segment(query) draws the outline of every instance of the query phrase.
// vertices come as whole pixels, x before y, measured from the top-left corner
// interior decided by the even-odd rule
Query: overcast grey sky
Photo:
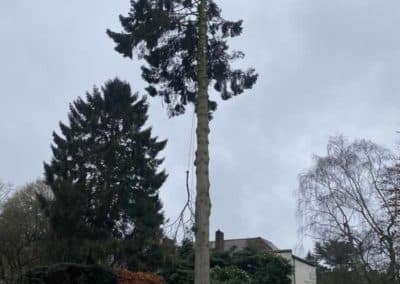
[[[298,241],[293,190],[297,187],[297,175],[310,165],[313,154],[323,154],[329,136],[343,134],[351,138],[367,138],[392,148],[398,138],[396,131],[400,129],[400,101],[398,77],[400,73],[400,2],[396,0],[331,0],[219,0],[225,16],[234,19],[244,19],[244,35],[232,41],[232,47],[246,52],[247,56],[243,64],[255,67],[260,75],[256,87],[242,96],[220,104],[212,124],[211,141],[211,187],[213,204],[211,221],[212,231],[221,228],[227,238],[262,236],[272,241],[280,248],[295,248]],[[129,0],[72,0],[68,1],[46,0],[13,0],[0,2],[0,179],[20,186],[42,175],[42,163],[50,158],[51,132],[58,129],[58,121],[66,119],[69,103],[92,87],[116,76],[129,81],[134,89],[144,93],[137,63],[123,58],[113,50],[113,44],[105,33],[106,28],[120,30],[117,15],[128,12]],[[169,140],[165,165],[170,177],[161,192],[167,217],[175,217],[184,200],[188,147],[191,119],[190,115],[169,120],[160,100],[152,98],[150,122],[156,135]]]

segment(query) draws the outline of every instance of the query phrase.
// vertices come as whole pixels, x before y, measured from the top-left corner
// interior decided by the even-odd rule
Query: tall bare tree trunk
[[[208,64],[207,59],[207,7],[206,0],[201,0],[199,7],[199,30],[198,63],[198,92],[196,108],[197,118],[197,128],[196,132],[197,138],[196,165],[196,186],[195,223],[195,284],[209,284],[210,280],[209,234],[209,222],[211,206],[209,191],[210,186],[209,177],[209,152],[208,147],[209,141],[208,136],[210,131],[209,127],[208,108],[208,77],[207,68]]]

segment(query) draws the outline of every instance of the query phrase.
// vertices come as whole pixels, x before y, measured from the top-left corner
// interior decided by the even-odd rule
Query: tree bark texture
[[[210,131],[209,126],[208,92],[207,55],[207,5],[206,0],[201,0],[199,7],[199,21],[198,72],[198,93],[196,106],[197,122],[196,137],[197,135],[196,168],[196,191],[195,214],[195,267],[194,284],[210,284],[210,268],[209,245],[209,222],[211,206],[209,191],[210,187],[209,176],[209,140],[208,136]]]

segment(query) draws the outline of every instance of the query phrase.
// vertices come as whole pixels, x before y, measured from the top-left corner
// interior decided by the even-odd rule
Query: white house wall
[[[315,267],[298,260],[298,259],[294,258],[295,277],[293,284],[315,284],[317,283],[316,278],[316,269]]]
[[[289,250],[285,251],[281,251],[277,253],[285,259],[288,260],[294,269],[294,273],[291,276],[292,284],[316,284],[316,268],[304,262],[293,256],[292,252]]]

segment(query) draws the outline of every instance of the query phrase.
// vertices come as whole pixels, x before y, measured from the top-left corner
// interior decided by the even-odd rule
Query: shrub
[[[247,284],[251,283],[249,275],[244,271],[234,266],[231,266],[222,268],[217,266],[218,267],[214,267],[211,271],[211,283],[214,284]]]
[[[92,283],[101,284],[117,284],[117,277],[113,271],[105,267],[97,265],[62,264],[58,264],[50,267],[43,267],[37,268],[27,273],[24,278],[24,284],[94,284]]]

